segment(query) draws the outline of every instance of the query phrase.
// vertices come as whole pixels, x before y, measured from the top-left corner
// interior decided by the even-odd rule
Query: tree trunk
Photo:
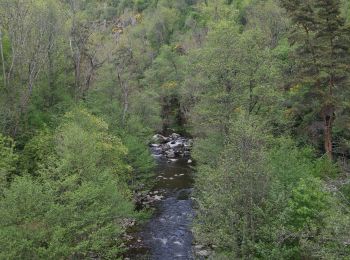
[[[123,106],[122,123],[123,127],[125,127],[126,123],[126,117],[128,112],[129,102],[129,90],[127,84],[127,83],[122,81],[120,73],[117,67],[117,75],[118,79],[122,92],[123,98],[122,96]]]
[[[332,135],[333,123],[334,119],[333,115],[325,115],[324,118],[324,143],[325,151],[327,155],[330,160],[333,160],[333,152]]]
[[[52,107],[54,105],[55,101],[55,90],[54,69],[53,54],[51,49],[50,47],[47,53],[48,63],[48,83],[50,91],[50,93],[48,103],[48,107]]]
[[[5,64],[3,49],[2,38],[2,31],[0,31],[0,49],[1,59],[2,67],[3,75],[4,89],[8,88],[6,86],[6,79]]]
[[[124,99],[123,104],[124,102],[124,106],[122,120],[123,127],[125,127],[126,123],[126,118],[128,111],[129,104],[128,99],[128,94],[127,87],[124,91],[123,95]]]
[[[325,151],[327,155],[330,160],[333,160],[333,148],[332,135],[333,125],[335,118],[335,107],[333,101],[333,90],[335,86],[334,85],[334,75],[332,74],[330,78],[329,84],[328,87],[328,93],[330,100],[323,110],[324,126],[324,143]],[[332,40],[331,43],[332,45]]]

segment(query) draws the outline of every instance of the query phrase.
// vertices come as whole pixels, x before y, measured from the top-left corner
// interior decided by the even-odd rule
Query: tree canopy
[[[154,183],[153,170],[156,164],[147,146],[155,133],[179,133],[194,138],[192,154],[196,169],[193,199],[196,216],[193,222],[194,242],[210,250],[212,259],[349,259],[350,209],[349,159],[350,154],[350,5],[348,0],[114,0],[97,1],[86,0],[0,0],[0,259],[120,259],[126,248],[124,237],[128,220],[144,221],[149,212],[135,209],[135,195],[149,191]]]

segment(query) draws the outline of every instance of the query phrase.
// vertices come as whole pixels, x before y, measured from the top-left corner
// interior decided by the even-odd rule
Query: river
[[[163,198],[154,204],[155,211],[152,217],[137,233],[137,238],[134,243],[128,251],[124,259],[129,259],[133,260],[146,259],[162,260],[173,259],[193,259],[192,248],[192,241],[191,224],[194,213],[192,206],[191,195],[193,184],[193,172],[188,162],[188,158],[181,158],[170,160],[162,156],[156,156],[157,166],[155,170],[155,177],[157,181],[151,193],[155,194]]]

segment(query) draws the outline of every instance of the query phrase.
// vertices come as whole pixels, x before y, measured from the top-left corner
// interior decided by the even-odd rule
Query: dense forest
[[[147,147],[154,134],[175,132],[194,138],[192,155],[195,165],[194,207],[196,214],[192,226],[194,241],[211,250],[211,259],[350,259],[350,0],[0,0],[0,259],[120,259],[126,249],[123,237],[130,219],[141,223],[150,217],[150,210],[135,210],[135,194],[149,191],[154,181],[152,172],[156,163]]]

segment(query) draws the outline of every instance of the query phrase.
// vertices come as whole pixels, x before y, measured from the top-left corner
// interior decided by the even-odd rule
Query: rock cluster
[[[135,195],[134,199],[138,209],[147,208],[152,204],[161,200],[164,198],[160,191],[152,191],[146,194],[143,194],[140,192],[136,194]]]
[[[190,152],[192,145],[192,139],[185,138],[180,135],[176,133],[174,133],[167,137],[166,137],[160,134],[153,135],[152,142],[150,145],[152,152],[155,156],[164,156],[169,159],[173,160],[176,158],[190,157]]]
[[[194,253],[197,257],[197,258],[201,259],[209,257],[211,255],[211,251],[208,249],[204,249],[206,248],[202,245],[197,245],[193,247],[194,251]]]

